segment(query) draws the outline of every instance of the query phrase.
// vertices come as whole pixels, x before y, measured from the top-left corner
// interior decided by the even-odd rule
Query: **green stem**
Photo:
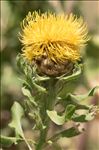
[[[46,143],[46,138],[47,132],[46,131],[48,130],[42,130],[40,134],[40,138],[38,143],[36,147],[36,150],[42,150],[43,144]]]
[[[46,112],[46,110],[51,110],[53,107],[54,101],[55,103],[55,98],[56,96],[54,87],[55,83],[54,84],[54,79],[53,79],[49,81],[48,89],[48,93],[49,94],[45,95],[44,100],[44,106],[42,107],[41,114],[43,123],[45,127],[45,129],[41,130],[40,133],[39,141],[37,145],[36,146],[36,150],[42,150],[44,145],[46,142],[47,132],[48,132],[50,120]]]

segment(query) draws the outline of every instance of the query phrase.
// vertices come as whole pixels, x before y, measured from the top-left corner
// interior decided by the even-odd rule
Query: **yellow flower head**
[[[72,14],[68,15],[60,14],[62,15],[56,15],[52,13],[45,13],[41,14],[37,12],[30,13],[30,11],[24,20],[23,19],[22,26],[22,31],[20,39],[23,45],[23,50],[22,48],[23,54],[29,61],[36,59],[41,56],[41,57],[45,54],[46,54],[48,58],[56,63],[59,62],[64,62],[67,60],[74,62],[80,59],[80,47],[84,45],[88,39],[87,34],[87,27],[82,18],[80,17],[78,20],[76,16]]]

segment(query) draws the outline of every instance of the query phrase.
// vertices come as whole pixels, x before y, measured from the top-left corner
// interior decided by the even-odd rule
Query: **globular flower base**
[[[64,74],[67,75],[71,74],[74,66],[74,63],[73,62],[69,60],[65,60],[64,62],[55,62],[46,56],[41,56],[43,57],[40,57],[34,61],[34,64],[38,65],[37,66],[37,70],[38,74],[42,75],[46,75],[52,77],[56,77]]]

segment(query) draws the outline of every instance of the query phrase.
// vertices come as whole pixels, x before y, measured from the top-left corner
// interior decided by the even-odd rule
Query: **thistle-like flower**
[[[88,34],[86,23],[84,23],[82,18],[77,19],[77,17],[76,16],[72,14],[68,15],[60,14],[62,15],[56,15],[52,13],[45,13],[41,14],[37,12],[30,13],[30,11],[24,20],[23,19],[22,26],[22,32],[20,35],[20,39],[23,45],[22,52],[23,50],[23,56],[28,60],[31,62],[35,62],[37,64],[39,72],[41,72],[45,74],[53,76],[57,76],[62,74],[64,73],[68,73],[73,69],[73,65],[76,61],[80,60],[80,48],[88,41],[87,32]]]

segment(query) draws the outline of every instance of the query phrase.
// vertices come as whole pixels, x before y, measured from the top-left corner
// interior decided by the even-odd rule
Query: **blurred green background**
[[[39,1],[27,0],[1,0],[1,52],[0,50],[1,58],[1,71],[0,69],[1,77],[1,133],[8,136],[13,135],[13,131],[9,129],[7,125],[11,118],[10,109],[14,101],[19,101],[21,104],[24,98],[21,92],[21,87],[22,85],[19,79],[20,75],[19,71],[16,65],[16,57],[19,52],[21,52],[21,44],[18,38],[18,34],[21,29],[20,26],[20,22],[22,21],[29,11],[40,10],[43,12],[50,10],[53,12],[60,13],[65,12],[63,13],[68,14],[72,12],[78,16],[82,16],[87,23],[88,24],[89,34],[91,38],[87,45],[82,49],[82,54],[84,58],[84,71],[82,76],[79,80],[75,87],[75,81],[69,89],[76,93],[84,93],[91,88],[99,84],[99,1],[66,1],[56,0],[58,1],[50,0]],[[64,138],[59,140],[58,143],[62,148],[64,150],[99,150],[99,115],[94,120],[87,124],[82,125],[86,128],[86,132],[79,136],[75,138],[69,139]],[[30,130],[32,126],[28,119],[23,119],[23,122],[26,136],[33,136]],[[85,102],[85,103],[96,104],[98,105],[99,101],[99,90],[93,98]],[[13,146],[9,148],[3,148],[3,150],[7,149],[10,150],[21,150],[26,149],[23,143],[18,146]],[[50,147],[49,150],[53,150]]]

